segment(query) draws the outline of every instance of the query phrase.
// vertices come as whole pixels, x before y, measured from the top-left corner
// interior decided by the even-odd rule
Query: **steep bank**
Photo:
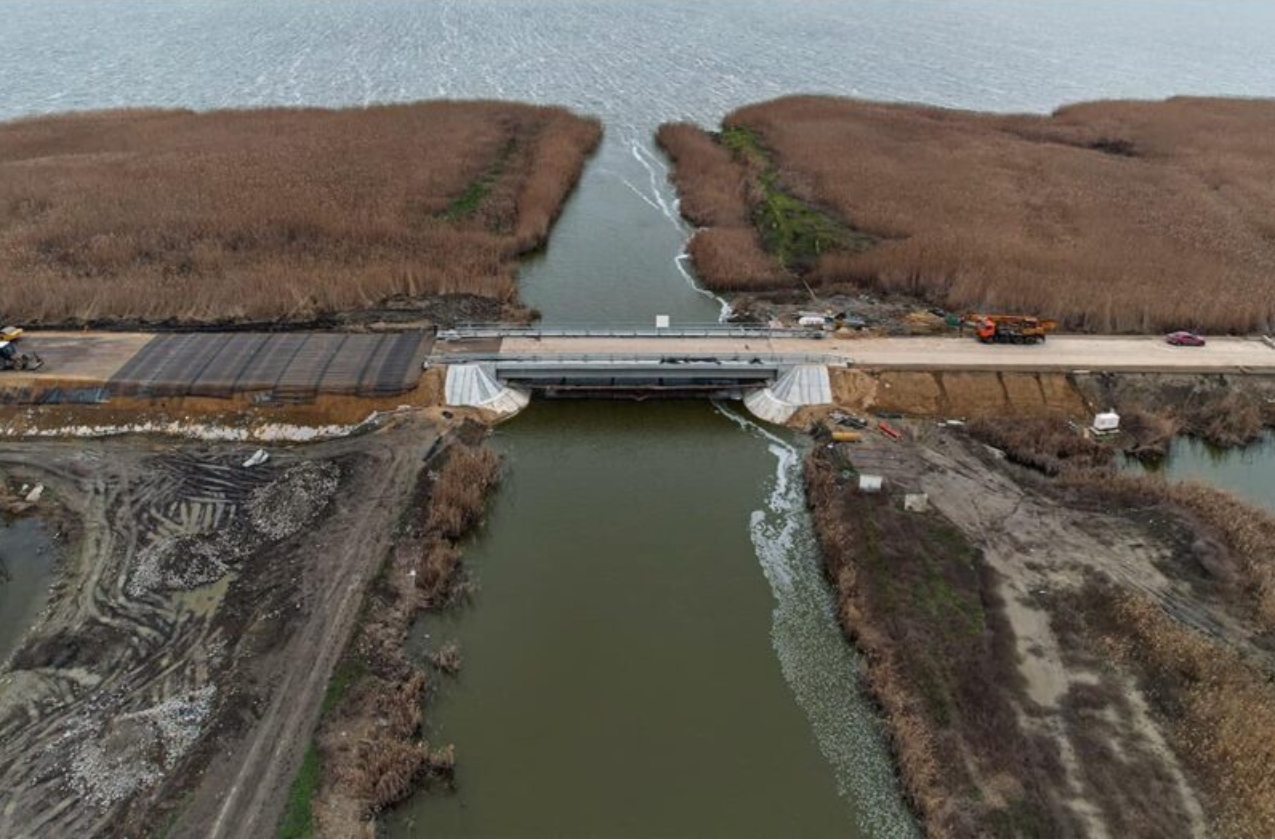
[[[849,411],[926,418],[986,419],[1014,426],[1018,418],[1063,417],[1088,426],[1095,413],[1113,409],[1123,417],[1124,436],[1115,442],[1137,455],[1162,455],[1174,434],[1189,434],[1216,445],[1229,446],[1254,441],[1265,428],[1275,427],[1275,377],[1262,374],[1023,373],[990,371],[935,371],[877,370],[857,368],[829,368],[835,406]],[[823,412],[808,412],[795,418],[798,425]]]

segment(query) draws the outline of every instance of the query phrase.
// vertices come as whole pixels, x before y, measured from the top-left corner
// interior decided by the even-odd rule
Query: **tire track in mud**
[[[208,717],[215,688],[207,673],[218,631],[212,616],[192,610],[170,591],[129,594],[140,548],[157,537],[156,524],[166,519],[172,503],[193,508],[242,504],[250,491],[270,479],[265,471],[210,490],[202,486],[206,465],[191,456],[102,459],[100,451],[47,447],[48,461],[65,466],[49,475],[87,474],[60,484],[63,497],[76,498],[85,533],[72,569],[79,574],[68,597],[56,599],[46,621],[18,654],[0,692],[0,738],[0,832],[7,834],[98,834],[105,831],[122,803],[156,783],[179,763]],[[80,801],[79,807],[66,808],[68,800]]]
[[[191,788],[189,830],[202,835],[214,820],[197,806],[221,785],[216,764],[252,797],[228,796],[216,826],[234,835],[271,835],[277,809],[301,759],[334,660],[344,643],[382,544],[391,539],[398,506],[385,497],[407,496],[422,454],[434,438],[418,431],[390,446],[363,439],[276,453],[267,466],[245,470],[243,450],[232,446],[164,448],[120,440],[101,445],[15,444],[0,451],[0,469],[44,480],[82,524],[78,549],[67,559],[50,608],[0,679],[0,835],[97,835],[152,827],[156,805]],[[242,752],[233,748],[257,702],[258,661],[272,661],[278,690],[262,720],[246,727],[257,743],[275,746],[267,759],[239,767],[224,767]],[[282,516],[293,530],[272,538],[254,529],[253,505]],[[315,528],[304,527],[353,481],[356,499]],[[281,646],[291,654],[280,662],[270,651]]]

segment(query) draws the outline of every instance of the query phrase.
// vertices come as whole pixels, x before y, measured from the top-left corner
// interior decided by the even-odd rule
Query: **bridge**
[[[639,326],[599,327],[516,327],[496,325],[465,325],[439,333],[426,364],[448,365],[448,403],[474,405],[497,411],[518,411],[533,392],[550,396],[725,396],[743,398],[753,412],[776,423],[787,419],[800,406],[831,402],[827,368],[855,366],[874,369],[1030,371],[1034,372],[1275,373],[1275,342],[1268,338],[1220,338],[1201,348],[1171,347],[1157,337],[1057,336],[1040,345],[983,345],[967,337],[871,337],[835,338],[820,330],[771,328],[737,325],[707,324],[668,328]]]
[[[254,403],[307,402],[322,394],[389,399],[417,388],[423,369],[446,368],[446,403],[508,413],[521,409],[532,395],[614,397],[730,396],[743,398],[758,415],[779,420],[800,406],[830,401],[828,369],[849,366],[875,370],[1275,374],[1275,342],[1268,338],[1213,337],[1201,348],[1170,347],[1156,336],[1054,336],[1041,345],[981,345],[967,336],[899,337],[877,336],[834,337],[817,330],[712,324],[659,328],[645,326],[549,327],[471,324],[437,332],[338,333],[330,332],[32,332],[21,339],[22,348],[45,357],[46,367],[36,372],[0,371],[0,402],[104,402],[113,397],[250,396]]]

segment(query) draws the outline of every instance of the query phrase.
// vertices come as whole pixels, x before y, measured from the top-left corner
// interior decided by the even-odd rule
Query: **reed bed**
[[[1213,823],[1210,828],[1220,836],[1270,836],[1275,829],[1275,718],[1275,692],[1262,668],[1223,646],[1180,625],[1147,598],[1092,581],[1071,600],[1065,620],[1102,661],[1120,665],[1136,673],[1158,717],[1165,721],[1169,743],[1196,779]]]
[[[29,322],[303,320],[372,306],[389,297],[467,293],[512,302],[518,255],[541,244],[601,134],[599,123],[557,108],[498,102],[425,102],[354,109],[276,109],[207,112],[139,110],[81,113],[21,120],[0,125],[0,277],[4,277],[6,316]]]
[[[978,308],[1037,312],[1060,318],[1068,328],[1099,332],[1140,332],[1188,328],[1220,332],[1271,331],[1275,326],[1275,110],[1275,100],[1176,98],[1161,102],[1111,101],[1067,106],[1048,116],[990,114],[802,95],[741,108],[723,120],[724,132],[746,129],[759,139],[786,192],[877,244],[824,252],[800,280],[827,287],[854,286],[912,295],[951,309]],[[685,126],[662,129],[660,138],[674,159],[685,214],[695,224],[741,230],[758,221],[756,183],[743,162],[708,135]],[[799,282],[790,270],[735,273],[729,261],[710,259],[696,265],[708,286],[725,290],[788,288]]]

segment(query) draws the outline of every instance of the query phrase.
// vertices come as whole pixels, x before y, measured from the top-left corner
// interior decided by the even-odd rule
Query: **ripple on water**
[[[860,661],[841,633],[833,594],[825,581],[802,486],[800,451],[788,442],[721,405],[719,410],[751,433],[766,440],[776,460],[776,472],[765,507],[752,513],[749,529],[757,555],[776,600],[771,637],[785,677],[809,721],[819,748],[834,770],[839,793],[853,804],[864,829],[875,836],[915,836],[918,828],[900,794],[881,719],[862,690]]]

